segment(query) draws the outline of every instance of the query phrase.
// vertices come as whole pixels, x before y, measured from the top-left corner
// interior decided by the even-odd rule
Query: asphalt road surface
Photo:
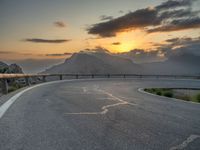
[[[28,90],[21,94],[17,99],[0,118],[0,150],[177,150],[181,149],[188,150],[200,150],[200,104],[192,103],[155,96],[139,92],[137,88],[156,87],[183,87],[200,88],[200,81],[195,80],[139,79],[99,79],[97,80],[86,80],[66,81],[42,85]]]

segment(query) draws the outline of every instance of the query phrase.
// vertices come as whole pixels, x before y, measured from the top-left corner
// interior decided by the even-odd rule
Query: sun
[[[112,45],[109,49],[113,52],[122,53],[123,52],[127,52],[136,48],[135,45],[135,43],[133,42],[126,41],[122,41],[122,43],[121,41],[119,45]]]
[[[122,42],[120,46],[119,44],[118,51],[121,52],[127,52],[135,48],[135,46],[133,42],[123,42],[123,44]]]

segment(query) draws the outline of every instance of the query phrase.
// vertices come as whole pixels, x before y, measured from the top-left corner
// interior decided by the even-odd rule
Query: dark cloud
[[[69,56],[73,54],[74,53],[70,53],[66,52],[68,53],[58,53],[50,54],[46,54],[46,56]]]
[[[0,51],[0,54],[5,55],[13,55],[11,54],[19,55],[23,55],[25,56],[30,55],[34,55],[31,53],[25,53],[13,51]]]
[[[138,28],[147,31],[148,33],[157,32],[175,31],[189,29],[199,28],[200,26],[199,19],[200,21],[199,15],[198,17],[199,11],[192,11],[191,7],[192,3],[196,0],[167,0],[169,1],[163,3],[160,5],[151,8],[151,7],[146,8],[142,9],[139,9],[133,12],[129,12],[129,13],[117,18],[107,21],[95,24],[89,27],[87,30],[89,34],[97,35],[101,37],[111,37],[116,36],[117,32],[121,32],[133,30]]]
[[[0,51],[0,54],[13,54],[17,52],[9,51]]]
[[[144,27],[151,25],[156,25],[160,24],[160,21],[156,19],[157,11],[153,9],[145,8],[147,9],[141,9],[134,12],[129,13],[123,16],[106,22],[95,24],[87,30],[89,34],[94,34],[98,35],[102,37],[109,37],[116,36],[117,32],[126,31],[133,29],[133,28]]]
[[[195,18],[185,19],[174,20],[168,24],[166,25],[164,25],[160,27],[158,27],[151,29],[148,30],[149,33],[156,32],[164,32],[177,31],[181,30],[190,29],[200,28],[200,18],[198,17]]]
[[[62,28],[66,27],[66,24],[64,22],[60,21],[56,21],[55,23],[54,21],[54,25],[57,27]]]
[[[186,37],[182,38],[174,38],[166,40],[167,44],[163,44],[158,47],[157,49],[163,52],[167,57],[175,54],[191,54],[196,55],[200,57],[200,37],[194,38],[189,37]]]
[[[79,52],[84,52],[97,53],[95,52],[102,53],[110,53],[110,51],[100,46],[97,46],[93,49],[86,49]]]
[[[199,11],[196,11],[192,12],[191,9],[179,9],[177,10],[165,11],[161,13],[159,17],[161,20],[168,19],[179,18],[192,17],[196,17],[198,15]]]
[[[100,15],[100,20],[103,21],[108,20],[112,20],[113,18],[113,16],[109,16],[103,15],[101,17]]]
[[[170,39],[167,39],[166,42],[173,43],[179,41],[179,38],[174,38]]]
[[[156,9],[161,10],[165,10],[174,8],[179,7],[187,6],[191,6],[192,2],[197,1],[195,0],[169,0],[165,2],[164,2],[160,5],[156,6]]]
[[[121,45],[121,43],[119,42],[116,42],[112,43],[112,45]]]
[[[49,43],[56,44],[63,43],[71,41],[70,39],[53,39],[55,40],[45,39],[35,38],[29,39],[30,38],[23,40],[27,42],[40,43]]]

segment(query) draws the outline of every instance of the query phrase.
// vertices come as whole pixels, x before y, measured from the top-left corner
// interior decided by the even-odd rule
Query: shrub
[[[9,87],[8,92],[12,92],[18,89],[19,88],[17,88],[13,86],[11,87]]]
[[[162,92],[161,91],[157,91],[156,94],[161,96],[162,94]]]
[[[187,101],[191,101],[191,99],[188,95],[184,95],[182,96],[178,96],[175,98],[181,99]]]
[[[173,97],[173,93],[170,91],[166,91],[168,92],[164,92],[163,96],[164,94],[164,96],[172,98]]]
[[[200,101],[200,93],[198,94],[197,94],[196,98],[199,103]]]

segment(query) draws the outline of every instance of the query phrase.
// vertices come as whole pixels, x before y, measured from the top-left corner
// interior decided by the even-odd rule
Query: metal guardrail
[[[200,74],[199,76],[185,75],[148,75],[142,74],[144,75],[134,74],[0,74],[0,79],[2,82],[2,92],[5,94],[9,93],[8,92],[8,81],[9,79],[13,79],[24,78],[26,86],[29,86],[30,84],[30,80],[28,79],[36,77],[41,77],[43,82],[46,82],[46,77],[59,77],[59,80],[62,80],[64,76],[65,77],[73,77],[77,79],[81,77],[89,77],[93,78],[97,77],[110,78],[115,77],[126,78],[130,77],[137,78],[168,78],[183,79],[187,78],[192,79],[200,79]]]

